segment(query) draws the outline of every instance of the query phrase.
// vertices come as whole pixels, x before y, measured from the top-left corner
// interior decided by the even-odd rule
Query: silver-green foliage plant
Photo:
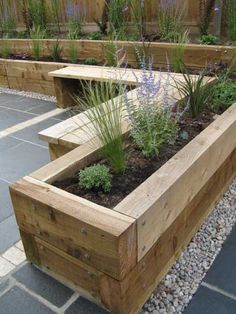
[[[213,88],[214,84],[211,82],[211,78],[207,77],[208,70],[205,69],[200,72],[199,75],[191,75],[185,66],[183,73],[183,81],[178,80],[176,83],[176,86],[181,95],[185,98],[186,105],[189,111],[192,118],[198,117],[203,111],[207,109],[212,98],[213,92]]]
[[[32,40],[32,55],[35,61],[36,59],[36,61],[40,60],[42,54],[43,44],[42,40],[45,39],[46,35],[46,31],[41,29],[39,25],[38,27],[32,29],[30,33],[30,36]]]
[[[181,0],[174,0],[168,1],[164,0],[160,0],[158,11],[158,29],[160,36],[162,40],[173,41],[177,36],[183,32],[183,25],[182,23],[185,12],[185,6],[183,1]]]
[[[79,184],[81,188],[88,190],[102,190],[106,193],[110,192],[112,186],[111,181],[112,177],[110,173],[109,172],[109,168],[104,165],[92,165],[94,166],[87,167],[79,172],[78,176],[79,178]]]
[[[171,144],[175,142],[177,131],[177,119],[172,114],[172,109],[176,102],[170,96],[168,92],[169,76],[165,78],[160,75],[158,78],[154,75],[150,64],[148,69],[146,69],[143,64],[143,72],[140,86],[137,91],[137,102],[129,101],[128,97],[126,97],[126,106],[131,126],[131,135],[135,143],[142,151],[145,156],[149,158],[152,158],[159,155],[162,144]]]
[[[185,52],[187,43],[189,42],[188,35],[189,35],[188,31],[186,31],[183,33],[178,35],[178,38],[176,38],[176,43],[172,50],[171,59],[173,68],[175,72],[181,72],[183,71],[184,59]]]
[[[233,41],[236,41],[236,1],[234,0],[228,0],[228,8],[227,17],[228,31],[229,39]]]
[[[77,97],[77,101],[79,110],[85,110],[84,113],[90,122],[85,128],[85,131],[92,135],[94,137],[98,138],[101,144],[103,156],[108,160],[114,172],[119,173],[125,172],[126,164],[124,146],[122,132],[122,121],[125,86],[115,84],[111,81],[108,82],[88,83],[83,86],[84,92],[82,98],[81,96]]]

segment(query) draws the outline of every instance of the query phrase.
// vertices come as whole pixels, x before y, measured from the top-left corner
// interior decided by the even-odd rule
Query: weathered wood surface
[[[91,265],[95,268],[104,272],[115,278],[120,279],[124,277],[136,263],[136,231],[135,220],[126,216],[72,195],[59,189],[39,181],[30,177],[26,177],[11,186],[11,194],[18,224],[21,229],[28,233],[38,237],[52,244],[56,247],[81,260],[86,264]]]

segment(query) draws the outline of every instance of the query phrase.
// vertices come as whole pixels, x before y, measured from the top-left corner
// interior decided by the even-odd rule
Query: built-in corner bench
[[[135,87],[127,93],[129,99],[132,99],[135,103],[138,97],[137,90],[142,78],[143,70],[123,69],[92,66],[70,67],[72,66],[49,73],[49,75],[54,77],[56,94],[59,108],[60,107],[66,108],[74,105],[73,95],[77,92],[81,81],[106,81],[110,80],[131,86]],[[93,135],[88,133],[88,117],[84,112],[74,116],[39,133],[39,137],[48,143],[50,152],[50,156],[52,160],[56,159],[77,147],[89,141]],[[169,81],[168,88],[168,94],[174,96],[177,100],[181,100],[182,97],[175,86],[175,80],[183,80],[183,75],[174,73],[169,74],[164,72],[153,71],[152,76],[157,79],[161,77],[161,84],[165,83],[168,76]],[[128,121],[124,118],[123,125],[123,132],[127,132],[129,128]],[[163,89],[159,96],[162,97]],[[208,78],[205,82],[209,83]],[[210,81],[214,81],[213,77]]]

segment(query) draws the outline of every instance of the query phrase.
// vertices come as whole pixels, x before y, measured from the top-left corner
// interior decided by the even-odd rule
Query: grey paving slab
[[[19,106],[17,104],[22,102],[25,98],[22,96],[16,95],[5,93],[1,93],[0,96],[0,107],[11,108],[18,108]]]
[[[58,307],[60,307],[66,303],[74,293],[71,289],[63,285],[51,277],[42,272],[33,266],[31,264],[27,263],[15,273],[14,272],[13,276],[16,280],[21,283],[29,289],[36,293]]]
[[[6,280],[2,282],[0,282],[0,294],[1,294],[9,287],[9,283],[10,283],[9,279]]]
[[[56,103],[51,102],[41,101],[42,102],[38,104],[38,105],[33,108],[27,111],[35,114],[43,114],[48,112],[57,108]]]
[[[53,119],[48,119],[41,122],[26,128],[25,128],[22,130],[12,134],[12,137],[14,137],[32,142],[43,146],[48,147],[48,144],[44,141],[40,140],[38,134],[39,132],[48,128],[58,123],[59,122]]]
[[[0,131],[13,126],[20,123],[31,119],[35,117],[35,115],[29,113],[13,110],[9,109],[1,112],[0,117]]]
[[[10,197],[9,190],[9,185],[5,182],[0,179],[0,222],[1,222],[7,218],[13,213],[13,209]]]
[[[66,310],[65,314],[102,314],[106,314],[110,313],[97,305],[82,297],[80,297]]]
[[[20,142],[22,141],[13,138],[9,136],[5,137],[4,137],[0,139],[0,153],[9,149],[22,143]]]
[[[15,313],[24,314],[50,314],[55,313],[55,312],[51,310],[43,304],[41,303],[21,288],[14,286],[14,287],[4,294],[0,299],[0,313],[5,314],[17,314]]]
[[[49,162],[49,154],[47,149],[29,143],[23,142],[21,144],[10,149],[0,154],[0,178],[9,182],[13,182],[22,177],[29,174],[34,171],[38,169]]]
[[[0,222],[0,254],[4,252],[18,241],[19,241],[20,237],[14,214],[2,222]]]
[[[61,121],[71,118],[73,115],[70,111],[67,111],[63,112],[53,117],[53,119],[58,120],[58,122]]]
[[[218,287],[223,290],[235,295],[236,297],[236,225],[231,234],[226,241],[223,248],[205,277],[204,281],[210,284]]]
[[[236,314],[236,301],[230,298],[223,296],[223,295],[208,289],[202,286],[201,286],[194,297],[193,298],[190,304],[184,312],[184,314]]]

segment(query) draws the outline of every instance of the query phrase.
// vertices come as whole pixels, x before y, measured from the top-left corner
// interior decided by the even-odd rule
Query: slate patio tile
[[[0,178],[1,178],[9,182],[13,182],[22,177],[29,174],[34,171],[46,164],[50,161],[49,156],[48,150],[42,147],[37,146],[29,143],[23,142],[23,143],[4,152],[0,154]]]
[[[9,185],[5,182],[0,179],[0,222],[1,222],[7,218],[13,213],[13,209],[10,197],[9,190]]]
[[[82,297],[80,297],[66,310],[65,314],[104,314],[108,314],[111,313],[107,311],[97,305]]]
[[[29,113],[8,109],[6,110],[2,111],[0,115],[0,131],[13,126],[20,123],[24,122],[31,119],[35,117],[35,115]]]
[[[4,253],[6,250],[17,242],[19,241],[20,237],[14,214],[0,223],[0,240],[1,238],[0,245],[0,254]]]
[[[35,106],[26,112],[28,112],[33,113],[38,115],[43,114],[56,109],[57,108],[56,103],[52,102],[41,101],[40,103],[39,103]]]
[[[202,286],[198,289],[198,290],[196,294],[193,298],[189,305],[184,312],[184,314],[236,314],[236,301],[223,295]]]
[[[0,153],[13,147],[17,145],[21,144],[21,141],[13,138],[9,136],[1,138],[0,139]]]
[[[16,280],[34,292],[58,307],[63,306],[70,298],[75,292],[46,274],[42,272],[33,266],[31,264],[27,263],[16,272],[12,275]]]
[[[50,309],[45,305],[41,303],[35,298],[22,289],[18,287],[15,286],[12,288],[0,297],[0,310],[2,314],[17,314],[15,313],[24,314],[51,314],[56,313]]]
[[[228,238],[224,244],[223,249],[217,257],[212,266],[208,272],[204,280],[206,282],[221,289],[230,293],[236,296],[236,225],[231,234]]]

